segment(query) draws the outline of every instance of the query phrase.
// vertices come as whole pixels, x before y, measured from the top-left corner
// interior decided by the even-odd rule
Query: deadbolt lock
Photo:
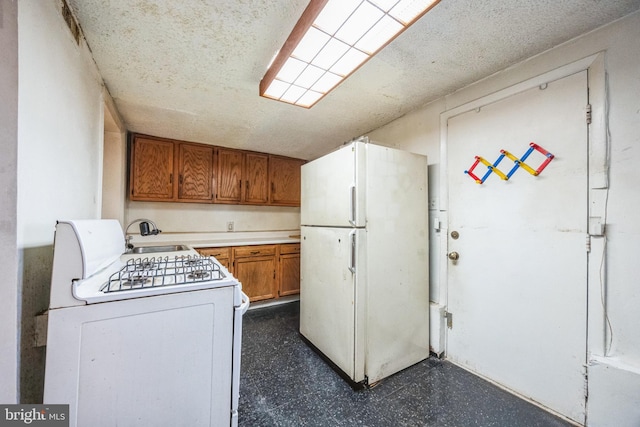
[[[455,261],[459,259],[459,255],[458,253],[454,251],[449,253],[448,256],[449,259]]]
[[[452,231],[450,235],[451,235],[452,239],[456,240],[457,239],[459,238],[459,233],[456,231]]]

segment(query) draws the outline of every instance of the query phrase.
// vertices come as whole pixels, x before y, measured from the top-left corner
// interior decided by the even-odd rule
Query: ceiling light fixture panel
[[[260,83],[260,96],[308,108],[312,106],[412,24],[437,4],[441,0],[311,0],[292,32],[274,59]]]

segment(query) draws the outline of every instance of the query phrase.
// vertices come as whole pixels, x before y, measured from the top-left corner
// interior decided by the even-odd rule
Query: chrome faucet
[[[155,235],[159,234],[162,230],[159,230],[154,222],[148,219],[141,218],[135,220],[128,224],[125,230],[125,241],[126,251],[133,249],[133,245],[131,242],[132,236],[128,234],[128,231],[131,226],[137,222],[140,222],[139,229],[140,227],[140,235],[143,236]]]

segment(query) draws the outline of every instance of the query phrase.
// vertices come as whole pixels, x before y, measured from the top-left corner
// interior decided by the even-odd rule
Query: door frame
[[[588,198],[589,234],[585,236],[586,244],[590,244],[590,249],[587,253],[587,329],[586,358],[588,362],[593,356],[605,356],[607,349],[606,310],[606,283],[602,273],[606,268],[606,243],[600,224],[606,224],[606,207],[608,191],[608,160],[609,142],[607,132],[608,120],[606,108],[607,88],[605,68],[605,52],[599,52],[582,59],[556,68],[445,111],[440,116],[440,250],[438,256],[440,302],[446,310],[448,306],[449,265],[448,254],[448,233],[449,229],[448,206],[449,195],[448,186],[448,122],[451,118],[531,89],[585,70],[587,74],[589,95],[588,99],[591,106],[591,122],[588,127]],[[440,336],[444,338],[443,349],[446,358],[448,333],[445,321],[440,321],[441,332]]]

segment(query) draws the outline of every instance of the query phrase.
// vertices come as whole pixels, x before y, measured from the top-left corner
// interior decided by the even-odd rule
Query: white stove
[[[237,426],[242,317],[249,304],[248,297],[241,292],[241,285],[215,258],[199,256],[195,250],[156,253],[152,255],[124,254],[125,240],[119,223],[114,220],[58,221],[56,226],[47,343],[44,404],[70,404],[70,426],[130,425],[135,426]]]

